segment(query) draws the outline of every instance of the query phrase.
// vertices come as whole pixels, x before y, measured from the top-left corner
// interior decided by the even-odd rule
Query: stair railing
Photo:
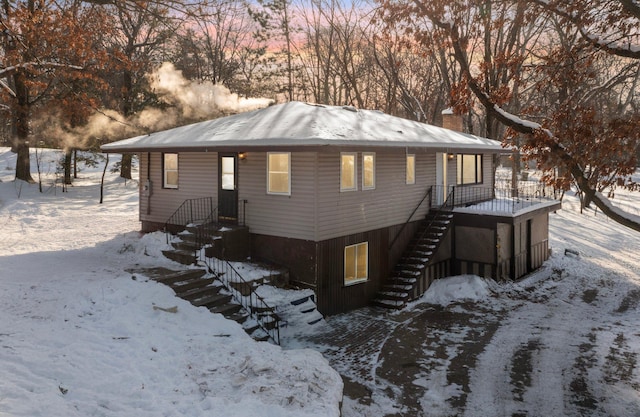
[[[242,276],[228,261],[216,258],[205,258],[209,271],[222,281],[226,288],[231,292],[234,299],[237,302],[249,313],[251,318],[255,319],[260,329],[262,329],[275,344],[280,345],[280,324],[281,320],[273,307],[269,306],[265,300],[255,292],[250,282],[246,281]],[[244,287],[249,289],[250,291],[248,296],[243,295],[240,291],[233,287],[232,282],[240,283]]]
[[[455,205],[455,186],[453,186],[447,196],[443,204],[436,209],[435,212],[437,214],[444,212],[448,212],[452,211]],[[437,216],[433,216],[431,220],[427,225],[427,227],[419,234],[418,240],[422,240],[425,236],[431,229],[433,225],[437,220]],[[438,244],[442,241],[439,239]]]
[[[195,236],[195,243],[197,248],[202,249],[206,245],[212,243],[213,238],[216,234],[219,229],[218,221],[217,216],[217,208],[214,208],[212,212],[196,227],[194,232]]]
[[[429,197],[429,201],[431,201],[432,195],[433,186],[430,186],[425,194],[418,204],[411,213],[405,222],[400,229],[396,234],[389,245],[389,249],[392,249],[397,240],[400,236],[406,227],[410,222],[412,218],[417,211],[425,200]]]
[[[203,198],[188,199],[183,202],[166,221],[163,229],[166,235],[167,243],[169,242],[169,236],[173,230],[175,232],[175,227],[171,230],[171,226],[186,227],[189,224],[207,219],[215,214],[215,208],[213,200],[213,197],[201,197]]]

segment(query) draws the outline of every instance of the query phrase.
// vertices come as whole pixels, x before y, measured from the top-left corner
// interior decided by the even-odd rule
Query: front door
[[[237,165],[237,154],[219,154],[219,158],[218,165],[219,169],[218,176],[219,180],[218,195],[218,217],[220,222],[237,223],[238,217]]]

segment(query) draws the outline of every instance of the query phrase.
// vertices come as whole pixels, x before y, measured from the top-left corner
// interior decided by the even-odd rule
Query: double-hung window
[[[356,175],[357,170],[357,166],[356,153],[341,153],[340,181],[340,191],[353,191],[357,190]]]
[[[344,281],[345,285],[349,285],[365,281],[368,279],[368,242],[365,242],[348,246],[345,247],[344,256]]]
[[[482,154],[457,154],[457,185],[481,184],[483,181],[483,173]]]
[[[291,195],[291,154],[288,152],[267,152],[267,193],[270,194]]]
[[[178,189],[178,153],[163,153],[163,188]]]

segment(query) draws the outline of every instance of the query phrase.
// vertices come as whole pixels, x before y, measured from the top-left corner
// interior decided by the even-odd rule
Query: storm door
[[[218,217],[220,222],[232,223],[236,223],[238,218],[237,161],[237,154],[219,154],[219,158],[218,165],[219,169],[218,176],[219,180],[218,197]]]

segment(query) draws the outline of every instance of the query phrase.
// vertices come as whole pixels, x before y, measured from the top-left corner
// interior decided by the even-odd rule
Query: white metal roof
[[[288,102],[253,111],[179,127],[102,145],[102,150],[108,152],[185,151],[214,151],[218,148],[244,150],[258,147],[339,146],[416,147],[457,150],[505,151],[498,141],[446,129],[393,116],[377,111],[356,109],[352,107],[320,105],[298,102]]]

